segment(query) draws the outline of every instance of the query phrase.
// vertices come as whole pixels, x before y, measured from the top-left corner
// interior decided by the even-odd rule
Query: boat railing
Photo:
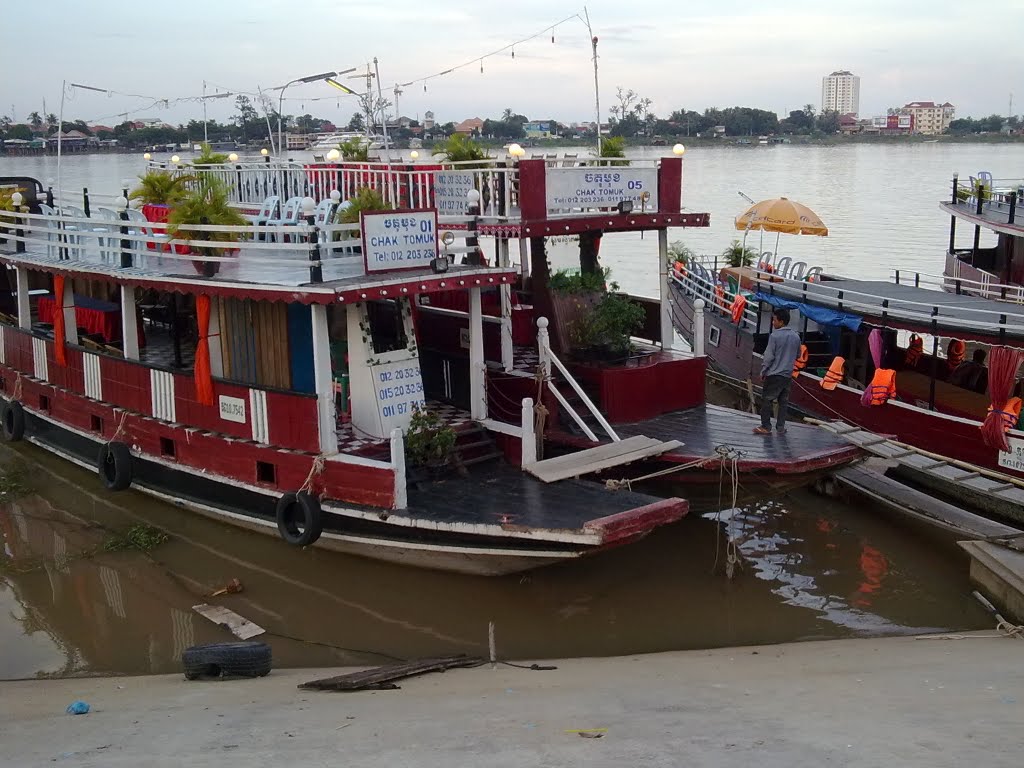
[[[736,294],[720,284],[717,278],[717,270],[709,269],[707,263],[714,263],[714,257],[703,256],[688,260],[683,270],[679,270],[670,264],[670,279],[695,299],[699,298],[704,300],[706,309],[730,317]],[[758,308],[751,302],[747,302],[744,307],[739,327],[756,333],[758,323]],[[716,294],[716,287],[722,287],[722,296]]]
[[[1003,284],[991,279],[975,280],[958,276],[940,275],[918,272],[909,272],[902,270],[894,270],[891,277],[895,284],[940,290],[954,293],[958,295],[967,294],[1017,304],[1024,304],[1024,286],[1017,284]]]
[[[537,319],[538,362],[546,385],[561,407],[566,411],[581,430],[593,442],[601,442],[586,422],[572,406],[558,388],[553,379],[553,369],[557,370],[573,390],[611,440],[618,443],[621,439],[607,420],[551,348],[548,329],[549,322],[547,318],[541,317]]]
[[[974,209],[977,214],[994,209],[1008,214],[1008,223],[1013,224],[1024,201],[1024,179],[1018,178],[995,179],[983,174],[978,177],[970,176],[966,182],[957,176],[953,177],[950,200],[956,205],[966,205]]]
[[[806,281],[780,277],[773,273],[756,270],[759,290],[770,294],[779,293],[786,298],[831,306],[841,310],[881,317],[895,317],[926,326],[954,319],[959,326],[977,331],[1010,332],[1024,334],[1024,313],[1010,312],[999,312],[960,305],[955,307],[956,315],[943,314],[942,310],[950,310],[949,305],[920,301],[853,290],[829,285],[829,280],[810,283]],[[998,316],[998,322],[993,322],[984,318]]]

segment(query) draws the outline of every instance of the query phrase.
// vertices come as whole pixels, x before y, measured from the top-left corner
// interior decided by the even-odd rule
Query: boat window
[[[408,346],[409,341],[405,331],[403,312],[408,310],[408,300],[399,301],[395,300],[375,300],[367,302],[367,310],[374,354],[379,354],[404,349]]]

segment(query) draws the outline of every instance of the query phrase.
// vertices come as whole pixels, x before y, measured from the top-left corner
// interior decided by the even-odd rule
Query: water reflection
[[[638,543],[604,555],[519,576],[489,579],[420,571],[314,550],[299,552],[265,536],[228,527],[134,493],[106,494],[95,478],[28,445],[18,451],[30,461],[42,493],[0,505],[3,558],[0,562],[0,637],[4,646],[0,676],[174,672],[182,650],[190,644],[232,639],[225,631],[193,613],[190,606],[207,601],[227,606],[266,628],[279,666],[305,666],[375,662],[384,657],[366,652],[408,657],[450,652],[485,653],[488,621],[496,622],[499,653],[508,658],[604,655],[834,637],[985,627],[988,618],[970,599],[965,564],[948,542],[896,524],[872,513],[797,492],[786,497],[747,504],[715,520],[697,514]],[[164,528],[173,538],[151,554],[97,551],[108,532],[142,521]],[[724,575],[729,539],[736,540],[740,564],[731,581]],[[234,577],[246,587],[240,595],[205,597]]]

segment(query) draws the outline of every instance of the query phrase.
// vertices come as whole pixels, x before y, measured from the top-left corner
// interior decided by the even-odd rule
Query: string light
[[[511,58],[514,59],[515,57],[515,51],[513,46],[511,53]]]

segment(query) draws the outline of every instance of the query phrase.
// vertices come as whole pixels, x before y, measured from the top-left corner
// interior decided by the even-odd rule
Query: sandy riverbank
[[[750,766],[1017,766],[1024,741],[1020,729],[1024,707],[1024,641],[982,638],[977,633],[961,639],[898,638],[831,641],[559,662],[557,671],[541,672],[509,668],[460,670],[404,681],[401,690],[341,694],[298,691],[296,684],[331,672],[320,670],[277,670],[265,679],[222,682],[185,682],[181,675],[0,683],[0,740],[6,765],[161,766],[450,766]],[[89,715],[67,716],[63,710],[74,699],[88,700],[93,709]],[[575,729],[602,729],[603,738],[581,738]]]

